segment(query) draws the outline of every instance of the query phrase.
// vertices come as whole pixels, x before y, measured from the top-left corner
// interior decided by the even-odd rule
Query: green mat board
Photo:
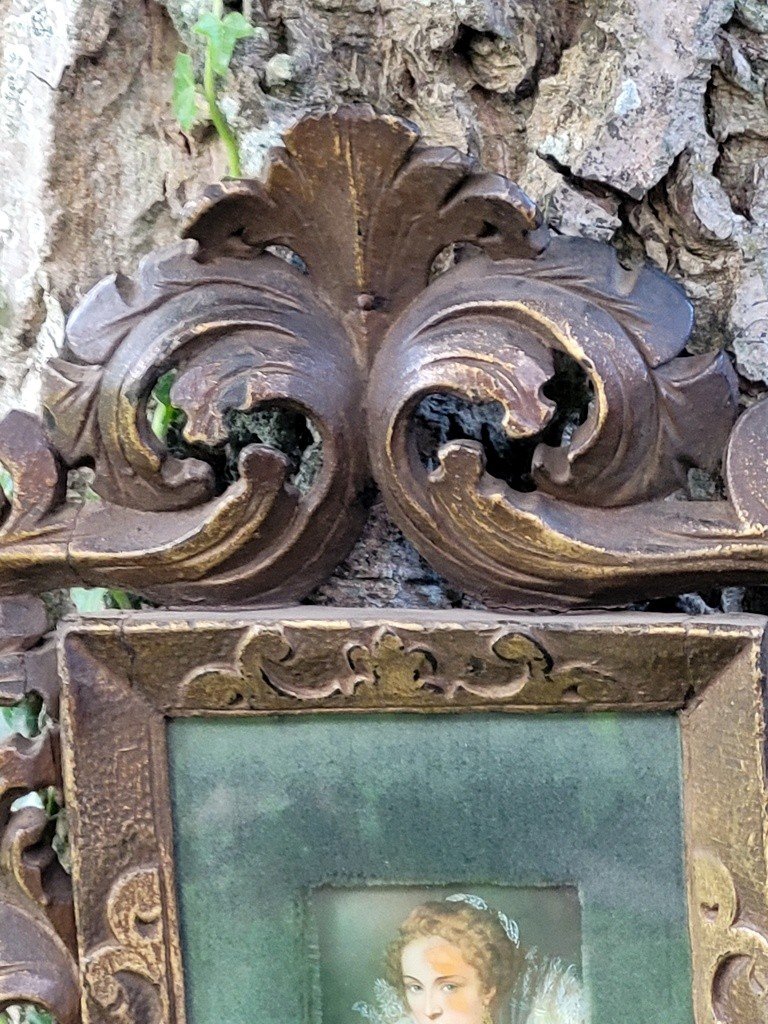
[[[411,886],[434,887],[438,898],[450,889],[479,894],[519,920],[522,944],[539,944],[581,967],[591,1006],[590,1024],[690,1024],[693,1020],[683,861],[679,731],[675,715],[373,715],[177,719],[168,724],[177,872],[189,1024],[361,1024],[348,1000],[367,999],[382,958],[382,942]],[[370,931],[359,904],[370,889]],[[561,914],[561,930],[551,924]]]

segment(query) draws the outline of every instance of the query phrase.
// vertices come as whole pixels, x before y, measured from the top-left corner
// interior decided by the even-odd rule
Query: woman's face
[[[443,1024],[483,1024],[489,1004],[496,990],[485,991],[476,968],[469,964],[456,946],[438,936],[428,936],[415,939],[403,948],[401,958],[404,988],[409,1009],[416,1024],[427,1024],[436,1020]]]

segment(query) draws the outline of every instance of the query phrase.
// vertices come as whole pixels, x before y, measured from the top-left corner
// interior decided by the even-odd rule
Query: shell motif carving
[[[397,522],[426,557],[457,585],[500,607],[607,605],[717,580],[725,582],[763,573],[766,565],[765,404],[752,408],[736,424],[735,380],[725,355],[685,356],[692,309],[678,286],[649,266],[625,270],[610,247],[581,239],[551,238],[535,205],[517,186],[453,149],[426,146],[414,125],[361,106],[305,118],[291,129],[269,159],[263,180],[230,180],[211,188],[185,230],[185,241],[147,256],[133,279],[113,275],[93,288],[69,320],[66,351],[47,368],[43,419],[13,412],[0,427],[0,459],[13,474],[14,488],[0,536],[0,593],[78,584],[122,585],[166,604],[274,604],[300,598],[331,572],[359,535],[373,479]],[[506,438],[529,445],[532,489],[519,489],[491,465],[477,442],[459,437],[442,444],[432,465],[420,452],[413,418],[422,400],[440,394],[500,410]],[[304,492],[292,485],[286,457],[261,443],[240,451],[237,480],[224,488],[212,469],[237,413],[277,406],[307,417],[322,447],[317,472]],[[176,372],[170,399],[183,413],[184,458],[153,436],[146,414],[153,386],[169,369]],[[590,397],[584,420],[564,430],[551,386],[563,361],[579,369]],[[673,500],[690,467],[715,468],[726,450],[727,500],[705,504]],[[93,466],[97,499],[75,508],[65,502],[67,469]],[[432,281],[434,259],[453,243],[465,243],[465,258]],[[271,252],[277,245],[291,252],[290,262]]]

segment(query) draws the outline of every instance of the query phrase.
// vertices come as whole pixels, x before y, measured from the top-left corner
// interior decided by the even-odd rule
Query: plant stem
[[[210,44],[206,48],[203,87],[204,93],[207,101],[211,120],[226,149],[231,177],[241,177],[241,167],[237,141],[218,103],[216,93],[216,78],[211,58]],[[221,19],[223,15],[223,0],[212,0],[212,11],[217,18]]]

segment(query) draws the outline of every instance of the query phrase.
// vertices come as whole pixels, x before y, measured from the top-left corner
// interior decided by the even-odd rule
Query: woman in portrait
[[[501,912],[493,910],[479,897],[468,894],[456,894],[443,901],[430,901],[415,907],[401,925],[387,952],[387,978],[376,982],[377,1008],[359,1002],[353,1009],[375,1024],[586,1024],[582,986],[573,968],[542,956],[535,950],[523,951],[516,923]]]

